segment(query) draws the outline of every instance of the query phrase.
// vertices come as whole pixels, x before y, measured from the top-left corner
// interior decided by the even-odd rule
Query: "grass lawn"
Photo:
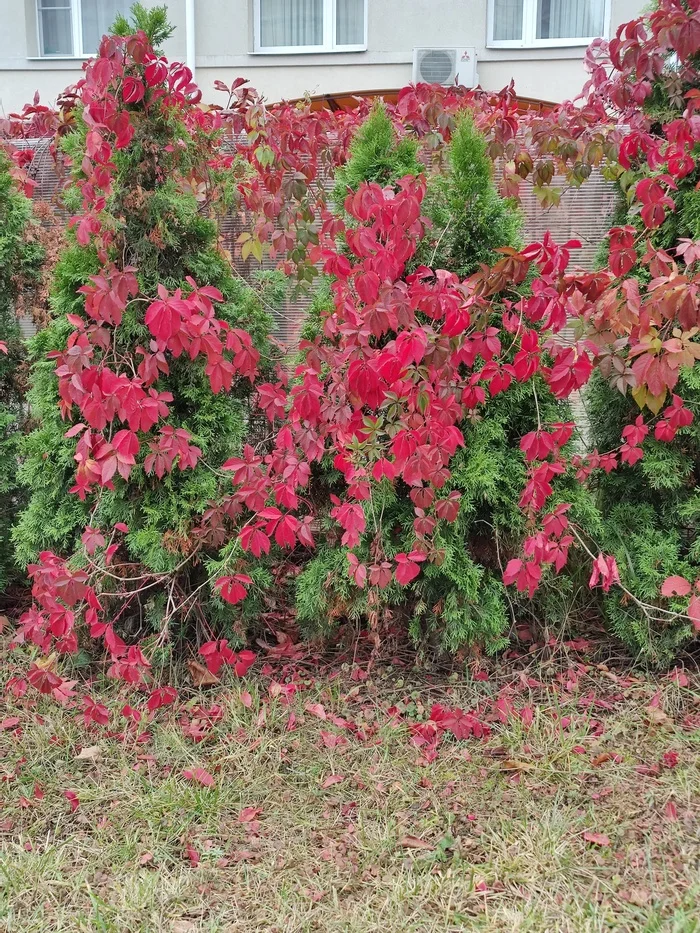
[[[483,681],[466,674],[437,676],[394,667],[332,671],[310,678],[311,666],[295,666],[296,692],[288,688],[290,670],[278,662],[260,674],[207,691],[182,687],[186,707],[165,707],[130,730],[120,710],[140,699],[107,685],[94,691],[111,712],[109,726],[83,726],[79,708],[67,709],[36,695],[6,702],[0,740],[0,929],[13,933],[56,931],[385,931],[700,931],[700,682],[691,675],[653,679],[619,668],[613,671],[562,648],[555,656],[489,663]],[[491,731],[486,738],[442,736],[434,759],[411,725],[426,721],[434,703],[474,710]]]

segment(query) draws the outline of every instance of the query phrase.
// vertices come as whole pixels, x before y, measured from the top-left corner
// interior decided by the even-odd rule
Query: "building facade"
[[[639,14],[644,0],[165,0],[176,32],[165,50],[169,58],[188,62],[208,101],[218,100],[212,84],[218,78],[228,83],[242,74],[270,100],[360,90],[398,88],[413,80],[414,48],[475,49],[477,81],[486,89],[497,90],[514,80],[518,94],[556,102],[575,96],[586,78],[581,59],[592,37],[613,35],[618,25]],[[59,92],[78,78],[83,61],[93,53],[117,12],[126,12],[132,0],[0,0],[3,28],[0,32],[0,108],[7,114],[20,108],[38,90],[43,102],[52,103]],[[436,77],[441,80],[438,56]],[[146,7],[158,0],[145,0]]]

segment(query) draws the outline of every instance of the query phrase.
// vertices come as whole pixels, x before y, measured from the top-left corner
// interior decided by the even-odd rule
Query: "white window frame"
[[[552,48],[588,46],[598,36],[544,39],[537,38],[537,12],[538,0],[523,0],[523,35],[522,39],[500,40],[494,39],[495,9],[495,0],[488,0],[487,47],[508,49],[521,48]],[[602,38],[607,38],[609,34],[611,10],[611,0],[605,0],[604,9],[604,26]]]
[[[87,50],[83,48],[82,13],[81,0],[65,0],[61,9],[70,8],[71,18],[72,52],[50,53],[44,53],[43,26],[42,9],[53,9],[48,7],[42,7],[42,0],[36,0],[39,49],[39,57],[47,59],[88,58],[96,54],[99,49],[91,49]]]
[[[337,52],[358,52],[367,50],[368,0],[364,0],[364,31],[363,42],[359,44],[343,45],[338,45],[335,40],[336,36],[336,0],[323,0],[323,41],[322,45],[306,46],[261,46],[260,39],[262,34],[261,23],[261,0],[254,0],[254,54],[307,54]]]

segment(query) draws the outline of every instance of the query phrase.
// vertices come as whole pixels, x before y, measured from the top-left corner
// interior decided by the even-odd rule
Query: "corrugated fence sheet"
[[[582,248],[572,250],[572,265],[587,269],[593,268],[596,254],[608,227],[615,200],[615,190],[596,168],[581,188],[566,188],[564,179],[554,178],[553,185],[563,191],[560,205],[547,208],[541,207],[530,186],[523,185],[521,205],[524,217],[524,242],[536,242],[548,230],[557,243],[575,239],[582,241]],[[252,257],[244,261],[236,244],[238,236],[249,229],[249,218],[244,210],[232,212],[220,221],[221,245],[229,254],[234,271],[247,281],[251,281],[256,271],[276,269],[277,263],[266,255],[260,263]],[[37,183],[33,197],[55,203],[60,187],[60,176],[48,139],[12,141],[17,148],[34,149],[34,155],[28,173]],[[298,343],[300,329],[311,300],[309,293],[290,295],[275,317],[275,336],[286,346],[292,348]],[[322,180],[326,190],[332,189],[333,179],[327,174]],[[228,142],[231,150],[244,143],[243,138]],[[572,340],[572,331],[568,329],[561,337],[566,341]],[[58,216],[68,219],[58,205]]]

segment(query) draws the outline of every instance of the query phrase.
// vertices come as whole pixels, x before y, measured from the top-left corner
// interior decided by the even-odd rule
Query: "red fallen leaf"
[[[214,778],[204,768],[197,768],[193,770],[183,770],[183,776],[185,779],[195,781],[204,786],[213,786],[214,782]]]
[[[674,801],[669,800],[666,805],[664,809],[664,815],[667,820],[672,821],[677,821],[678,817],[676,805]]]
[[[347,741],[344,736],[327,731],[321,730],[320,735],[323,743],[326,748],[331,749],[347,744]]]
[[[689,684],[689,680],[687,676],[681,668],[675,667],[669,674],[669,679],[674,680],[679,686],[683,687],[687,687]]]
[[[247,691],[243,691],[240,695],[241,703],[247,708],[251,708],[253,700],[251,694]]]
[[[152,852],[148,851],[141,855],[138,859],[138,865],[145,866],[153,862],[154,857]]]
[[[200,856],[196,849],[195,849],[190,845],[188,844],[185,851],[186,856],[190,862],[193,866],[197,866],[200,861]]]
[[[238,822],[243,824],[253,822],[262,812],[262,808],[246,807],[241,810],[238,817]]]
[[[36,800],[40,800],[44,798],[44,791],[38,783],[35,783],[33,793],[33,795]]]
[[[610,845],[610,840],[608,836],[602,833],[596,833],[587,831],[583,833],[583,838],[588,842],[601,847],[606,847]]]
[[[330,775],[325,778],[321,785],[324,789],[334,785],[340,783],[345,780],[345,775],[334,774],[336,775]]]
[[[309,702],[305,705],[304,710],[323,720],[327,719],[326,711],[322,704],[318,703],[313,703]]]
[[[20,723],[20,719],[17,717],[9,717],[0,722],[0,731],[14,728]]]
[[[664,752],[662,756],[662,761],[665,768],[670,769],[677,767],[679,760],[679,755],[677,751],[673,750],[669,750]]]
[[[688,595],[691,590],[691,585],[685,578],[678,576],[670,576],[664,580],[661,589],[661,594],[665,597],[677,596],[682,597]]]
[[[70,803],[71,812],[75,812],[79,807],[79,800],[77,795],[74,791],[68,790],[64,790],[63,795]]]
[[[660,776],[660,769],[658,765],[653,765],[649,766],[647,765],[641,764],[636,766],[635,767],[635,772],[641,776],[656,777]]]

